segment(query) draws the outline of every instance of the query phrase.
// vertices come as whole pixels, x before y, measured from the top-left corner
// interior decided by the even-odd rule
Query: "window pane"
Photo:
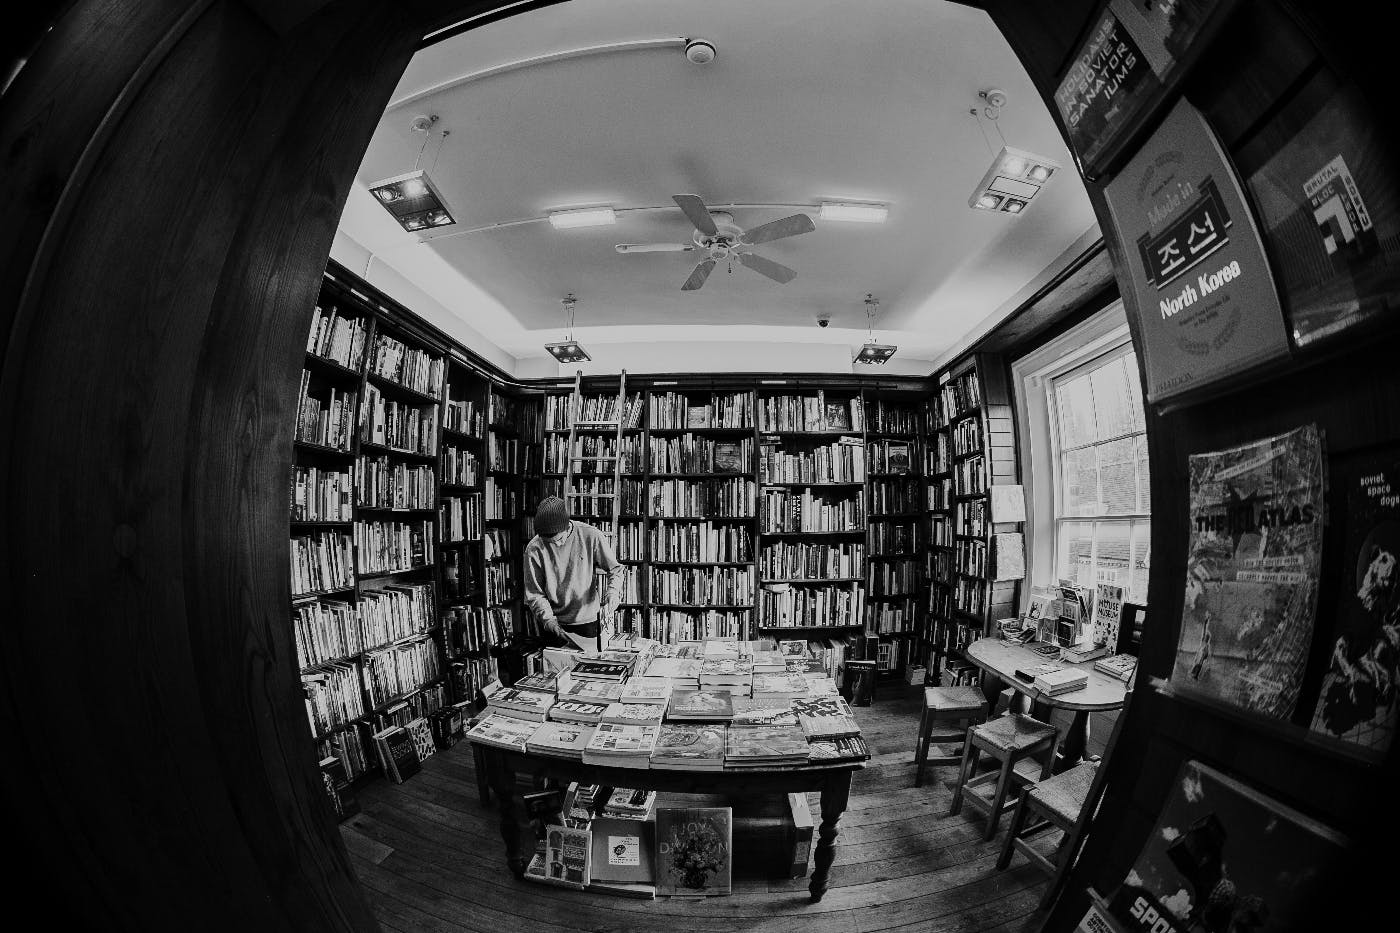
[[[1096,547],[1096,563],[1092,583],[1102,582],[1123,586],[1126,590],[1130,588],[1131,552],[1131,525],[1126,522],[1100,522],[1095,525]]]
[[[1065,453],[1061,460],[1063,489],[1062,514],[1067,517],[1102,514],[1095,447],[1087,447]]]
[[[1097,445],[1094,449],[1097,453],[1102,514],[1127,514],[1137,511],[1138,501],[1138,490],[1136,474],[1137,448],[1132,437]]]
[[[1082,586],[1093,586],[1093,522],[1065,522],[1060,527],[1060,536],[1057,551],[1059,559],[1059,569],[1056,579],[1069,579]]]
[[[1059,440],[1061,448],[1075,447],[1091,442],[1095,437],[1094,402],[1089,374],[1082,374],[1066,380],[1055,382],[1054,388],[1060,433]]]
[[[1127,589],[1129,601],[1142,604],[1146,604],[1150,559],[1150,522],[1138,521],[1133,524],[1132,553],[1132,565]]]
[[[1099,440],[1121,436],[1135,430],[1135,422],[1124,359],[1120,357],[1096,369],[1090,375],[1095,411],[1096,429],[1094,439]]]
[[[1138,509],[1140,513],[1150,514],[1151,508],[1150,485],[1150,471],[1148,453],[1148,447],[1145,435],[1140,434],[1135,437],[1138,483]]]

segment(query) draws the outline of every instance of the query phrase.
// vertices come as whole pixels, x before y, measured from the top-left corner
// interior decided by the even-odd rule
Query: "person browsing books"
[[[597,650],[600,631],[600,615],[610,617],[620,602],[624,570],[604,533],[588,524],[571,520],[566,502],[557,496],[548,496],[539,503],[534,522],[536,534],[524,550],[525,604],[547,636],[553,635],[559,643],[587,650]],[[606,591],[600,595],[596,576],[606,573]]]

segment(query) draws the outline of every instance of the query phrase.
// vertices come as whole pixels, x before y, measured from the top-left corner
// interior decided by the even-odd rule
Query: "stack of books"
[[[621,702],[644,702],[666,704],[674,688],[671,679],[664,677],[644,676],[638,677],[634,676],[624,684],[621,696]]]
[[[630,725],[660,725],[666,710],[666,704],[619,702],[608,705],[601,715],[600,722]]]
[[[834,679],[830,677],[809,672],[806,676],[807,696],[837,696],[839,692],[837,685]]]
[[[726,743],[725,739],[726,727],[722,724],[687,724],[667,722],[661,726],[650,760],[650,767],[657,769],[722,770],[724,766]]]
[[[525,748],[529,753],[581,761],[583,751],[595,730],[593,726],[569,722],[547,722],[540,725],[526,741]]]
[[[563,722],[589,724],[598,724],[611,703],[583,699],[561,699],[550,707],[549,718],[556,722]]]
[[[1071,663],[1079,663],[1104,657],[1110,653],[1106,646],[1088,644],[1084,645],[1060,648],[1059,659]]]
[[[665,678],[671,681],[674,690],[699,689],[699,680],[700,660],[695,658],[667,657],[658,657],[652,659],[646,670],[646,677],[650,678],[654,677]]]
[[[733,658],[707,656],[702,660],[698,678],[700,690],[727,690],[732,693],[743,695],[749,695],[753,674],[753,664],[751,656],[741,655]]]
[[[620,725],[613,723],[600,723],[583,752],[583,763],[602,766],[647,767],[657,739],[659,726]]]
[[[538,723],[501,714],[488,712],[486,716],[466,734],[466,738],[471,741],[522,752],[526,751],[528,741],[539,727]]]
[[[604,806],[600,815],[606,817],[640,820],[647,820],[654,812],[657,796],[656,791],[615,787]]]
[[[731,694],[725,690],[698,690],[696,691],[677,691],[672,694],[666,716],[671,721],[700,721],[723,722],[731,720],[735,714]]]
[[[558,698],[562,700],[579,700],[605,704],[618,701],[622,698],[623,684],[618,683],[584,680],[575,681],[561,677]]]
[[[541,842],[524,875],[525,879],[580,889],[584,888],[590,881],[590,861],[591,837],[589,829],[550,825],[546,827],[546,839]]]
[[[810,696],[792,700],[792,707],[797,716],[799,724],[809,741],[826,740],[859,735],[860,731],[845,700],[838,696]]]
[[[787,670],[787,659],[780,651],[773,649],[756,649],[753,653],[753,670],[756,675],[762,673],[781,673]]]
[[[636,656],[619,657],[617,652],[609,653],[605,652],[601,655],[581,657],[575,660],[569,672],[571,681],[598,681],[620,685],[632,671],[636,663]]]
[[[1129,654],[1119,654],[1094,660],[1093,668],[1101,672],[1124,681],[1130,680],[1137,664],[1137,658]]]
[[[825,740],[814,740],[809,743],[810,761],[814,763],[822,762],[861,761],[870,759],[869,748],[862,737],[857,735]]]
[[[553,695],[530,690],[504,686],[498,681],[492,681],[483,688],[488,708],[491,712],[540,723],[545,720],[553,700]]]
[[[602,789],[601,785],[582,785],[573,781],[566,790],[561,810],[564,825],[576,828],[587,828],[593,817]]]
[[[732,700],[734,707],[734,716],[731,724],[736,726],[749,725],[799,725],[788,698],[770,700],[756,697],[754,698],[736,698]]]
[[[720,639],[708,639],[701,643],[700,656],[707,658],[737,659],[744,652],[742,643],[736,640]]]
[[[808,691],[807,678],[803,673],[782,672],[784,673],[755,673],[752,682],[752,697],[757,700],[761,699],[784,704],[792,698],[807,695]]]
[[[552,699],[558,688],[558,671],[539,671],[525,676],[515,681],[513,688],[520,690],[525,690],[547,694]]]
[[[810,753],[804,731],[798,726],[755,726],[733,726],[728,729],[726,743],[724,763],[725,768],[773,768],[804,764],[808,761]]]
[[[1073,668],[1066,668],[1058,670],[1050,671],[1037,674],[1032,684],[1037,690],[1050,695],[1056,695],[1084,688],[1088,682],[1088,676],[1087,672]]]

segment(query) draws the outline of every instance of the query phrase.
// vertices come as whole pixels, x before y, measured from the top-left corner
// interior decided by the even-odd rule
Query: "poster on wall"
[[[1314,424],[1224,451],[1192,455],[1189,459],[1189,529],[1183,616],[1171,683],[1262,715],[1287,719],[1296,705],[1312,639],[1320,566],[1324,518],[1323,436]]]
[[[1262,243],[1233,170],[1216,137],[1200,112],[1183,99],[1104,191],[1127,264],[1139,330],[1149,401],[1158,402],[1195,390],[1289,354],[1282,312]]]
[[[1129,0],[1112,0],[1104,8],[1056,89],[1055,100],[1073,150],[1087,175],[1096,177],[1135,128],[1140,126],[1174,82],[1186,52],[1201,38],[1206,26],[1220,21],[1232,3],[1227,0],[1160,0],[1146,4]]]
[[[1400,314],[1400,188],[1394,170],[1397,156],[1381,139],[1379,118],[1369,111],[1355,88],[1337,88],[1273,155],[1247,179],[1277,270],[1282,300],[1294,341],[1300,349],[1348,329]]]
[[[1332,472],[1333,486],[1343,507],[1339,530],[1343,544],[1340,604],[1332,615],[1337,629],[1329,633],[1330,657],[1311,724],[1313,731],[1355,744],[1382,756],[1387,751],[1400,721],[1400,444],[1383,450],[1350,458]]]
[[[1183,764],[1152,832],[1126,878],[1108,902],[1109,912],[1124,929],[1135,931],[1203,931],[1207,933],[1230,933],[1287,928],[1303,909],[1326,895],[1327,870],[1346,853],[1346,837],[1223,773],[1191,759]]]

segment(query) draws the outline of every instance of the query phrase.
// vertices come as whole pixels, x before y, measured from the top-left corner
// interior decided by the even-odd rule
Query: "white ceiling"
[[[541,346],[564,335],[560,299],[570,291],[578,296],[576,335],[595,357],[587,371],[852,371],[851,354],[866,338],[863,298],[868,291],[880,299],[875,338],[902,348],[885,371],[923,373],[1015,307],[1015,300],[1096,235],[1091,207],[1053,123],[1004,39],[982,11],[938,0],[574,0],[502,20],[429,47],[414,57],[370,143],[337,239],[338,258],[391,293],[410,281],[416,309],[425,293],[437,306],[427,316],[471,346],[490,340],[516,375],[555,375],[560,371]],[[817,221],[815,232],[762,245],[756,251],[797,271],[796,280],[782,286],[736,264],[731,275],[718,266],[702,290],[680,291],[698,253],[617,254],[614,243],[686,242],[693,228],[670,199],[675,192],[699,194],[709,205],[814,205],[822,198],[889,203],[889,222],[877,226]],[[993,152],[1005,143],[1050,157],[1065,166],[1021,217],[969,209],[967,200],[992,158],[971,110],[986,87],[1000,87],[1010,96],[996,124],[982,120]],[[413,169],[425,141],[409,125],[418,113],[440,118],[421,160],[458,220],[424,242],[398,228],[366,191],[369,183]],[[620,209],[615,226],[558,231],[542,219],[550,210],[598,203]],[[542,56],[650,40],[673,40],[662,47],[589,52],[472,78],[478,73]],[[737,225],[751,228],[804,207],[734,207]],[[714,63],[693,66],[675,40],[703,36],[719,49]]]

